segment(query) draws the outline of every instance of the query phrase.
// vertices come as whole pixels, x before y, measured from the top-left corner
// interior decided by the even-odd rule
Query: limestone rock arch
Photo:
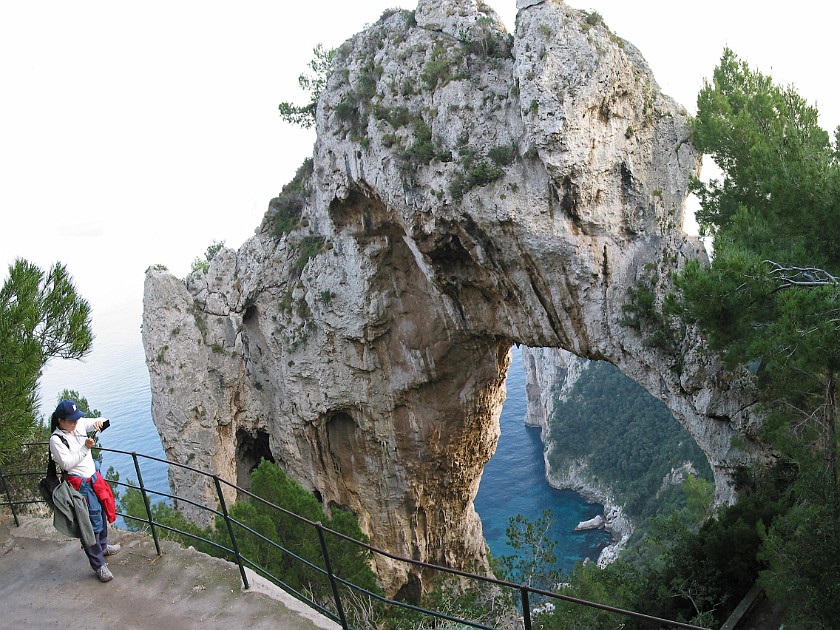
[[[180,281],[164,270],[150,269],[145,282],[143,337],[152,384],[153,416],[169,457],[235,479],[236,431],[265,434],[274,460],[325,502],[351,508],[375,545],[419,560],[481,570],[487,565],[480,523],[472,504],[484,465],[495,450],[510,344],[563,348],[583,357],[609,360],[663,400],[697,440],[714,468],[718,501],[732,501],[731,472],[761,451],[751,439],[757,425],[748,392],[738,391],[715,359],[702,352],[702,341],[689,331],[676,354],[649,348],[640,334],[623,323],[629,288],[651,273],[663,281],[687,259],[704,256],[701,244],[681,231],[690,177],[699,170],[699,156],[688,141],[687,112],[660,91],[641,54],[600,22],[555,0],[521,2],[514,36],[508,35],[493,12],[474,0],[420,0],[415,14],[391,13],[341,46],[317,111],[318,137],[298,228],[278,236],[273,230],[275,202],[255,235],[236,251],[222,249],[208,269]],[[400,564],[380,559],[376,568],[391,594],[424,580]],[[180,492],[205,493],[177,471],[170,478]]]

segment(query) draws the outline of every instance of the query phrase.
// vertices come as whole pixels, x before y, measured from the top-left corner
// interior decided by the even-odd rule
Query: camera
[[[106,429],[110,426],[110,420],[106,419],[102,424],[100,431],[104,431]],[[94,438],[97,432],[95,429],[89,432],[88,433],[88,437],[93,438]]]

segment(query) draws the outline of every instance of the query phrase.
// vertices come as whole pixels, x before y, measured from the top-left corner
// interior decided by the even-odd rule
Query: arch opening
[[[560,556],[563,570],[570,570],[576,561],[588,558],[594,561],[606,556],[605,550],[628,537],[636,523],[642,523],[658,509],[685,501],[680,486],[689,474],[704,479],[711,485],[714,479],[708,460],[687,429],[676,419],[666,405],[609,362],[584,359],[561,349],[514,347],[506,382],[507,396],[500,417],[501,434],[496,452],[484,469],[475,503],[492,556],[512,555],[505,532],[509,519],[520,514],[534,522],[550,508]],[[583,522],[597,523],[591,531],[573,533]]]

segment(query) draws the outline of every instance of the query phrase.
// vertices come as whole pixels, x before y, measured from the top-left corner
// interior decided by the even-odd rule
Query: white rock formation
[[[638,333],[622,324],[628,288],[654,269],[662,279],[688,259],[703,255],[700,243],[682,233],[683,204],[700,157],[688,141],[687,112],[661,92],[640,53],[597,21],[557,0],[521,2],[512,44],[494,13],[475,0],[420,0],[415,14],[393,13],[346,42],[336,54],[332,75],[318,105],[313,171],[298,205],[272,202],[262,226],[238,251],[223,250],[212,259],[209,270],[180,281],[161,269],[149,269],[145,282],[143,335],[152,388],[153,416],[169,458],[247,484],[247,469],[268,452],[290,476],[314,491],[326,505],[352,509],[375,546],[425,561],[475,569],[486,562],[481,526],[472,504],[484,465],[495,450],[510,343],[566,349],[580,356],[610,360],[664,401],[693,434],[714,465],[718,499],[731,500],[730,469],[752,456],[731,446],[734,435],[750,436],[755,423],[748,401],[689,333],[678,357],[647,347]],[[381,558],[376,562],[386,590],[415,596],[426,575]],[[170,473],[176,491],[208,501],[214,496],[185,469]],[[302,215],[295,230],[275,237],[271,225],[284,211]]]
[[[605,523],[605,518],[601,515],[597,515],[591,519],[579,522],[574,531],[581,531],[599,529],[603,527]]]

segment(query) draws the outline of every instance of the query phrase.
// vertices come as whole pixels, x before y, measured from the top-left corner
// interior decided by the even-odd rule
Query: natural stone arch
[[[236,252],[223,249],[214,256],[208,272],[191,274],[183,283],[159,268],[147,271],[142,334],[152,383],[153,416],[168,456],[214,472],[234,470],[236,431],[265,430],[275,462],[324,501],[352,509],[374,545],[418,560],[476,569],[487,566],[480,523],[472,504],[484,465],[495,449],[510,344],[563,348],[580,356],[610,361],[664,402],[692,433],[713,465],[718,501],[732,501],[731,470],[759,452],[749,439],[757,425],[747,393],[736,391],[717,361],[703,352],[702,340],[690,331],[680,345],[681,367],[622,322],[629,288],[649,273],[665,279],[688,259],[704,256],[701,244],[681,231],[689,180],[699,167],[699,157],[688,141],[687,112],[660,92],[638,50],[557,0],[522,3],[511,56],[480,57],[462,43],[485,8],[472,0],[420,0],[414,27],[396,12],[341,46],[335,71],[319,101],[312,176],[298,229],[279,236],[273,233],[274,202],[257,234]],[[389,594],[423,579],[399,563],[379,558],[376,568]],[[453,73],[444,81],[418,83],[436,46],[450,56]],[[424,125],[436,151],[420,150],[412,143]],[[400,128],[388,111],[401,106],[413,122]],[[746,451],[733,448],[735,435],[748,438]],[[376,102],[358,96],[374,82]],[[172,478],[177,491],[190,492],[187,480]],[[355,452],[347,462],[340,451],[342,440]],[[418,87],[409,93],[394,88],[408,81]],[[493,168],[491,155],[505,157]]]

